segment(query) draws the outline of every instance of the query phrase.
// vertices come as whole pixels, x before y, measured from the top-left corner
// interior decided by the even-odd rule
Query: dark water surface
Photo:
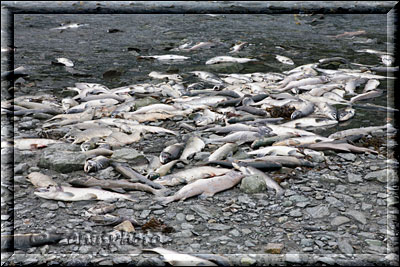
[[[220,72],[215,66],[205,65],[205,61],[214,56],[229,55],[229,47],[239,40],[249,42],[250,46],[233,56],[258,58],[259,62],[234,65],[229,72],[236,73],[267,72],[281,72],[295,67],[279,63],[275,58],[277,54],[289,57],[295,62],[295,66],[316,62],[320,59],[337,56],[344,57],[351,62],[375,65],[381,64],[380,59],[377,55],[355,52],[355,50],[368,48],[386,52],[389,39],[387,35],[387,16],[380,14],[362,14],[310,16],[287,14],[272,15],[266,14],[229,14],[213,16],[206,15],[162,14],[60,14],[38,15],[24,14],[15,16],[14,44],[17,48],[15,55],[15,66],[25,65],[32,68],[32,78],[37,84],[25,93],[34,94],[41,92],[62,95],[63,90],[77,82],[91,82],[103,84],[110,88],[142,82],[149,79],[147,75],[150,71],[173,72],[183,74],[193,70],[202,70]],[[357,109],[355,117],[349,121],[341,124],[328,131],[333,131],[362,126],[383,125],[387,116],[385,112]],[[189,41],[197,42],[209,40],[220,43],[217,47],[189,52],[173,52],[169,50]],[[138,60],[137,55],[162,55],[165,54],[189,55],[190,59],[179,63],[167,64],[155,61]],[[63,67],[52,65],[51,61],[58,57],[70,58],[75,64],[74,69],[85,73],[87,77],[74,76]],[[386,90],[391,90],[384,79],[378,87],[386,92],[381,97],[371,100],[363,101],[385,106],[387,97]],[[50,30],[65,22],[74,22],[88,25],[76,29],[58,30]],[[365,29],[366,34],[348,38],[332,38],[328,36]],[[103,73],[109,70],[119,70],[122,74],[116,79],[103,78]],[[108,33],[108,29],[118,29],[120,32]],[[318,20],[311,24],[312,19]],[[16,91],[16,96],[22,93]]]

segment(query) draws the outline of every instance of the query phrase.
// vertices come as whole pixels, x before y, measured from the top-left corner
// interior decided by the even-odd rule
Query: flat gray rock
[[[323,218],[329,215],[330,214],[329,209],[327,205],[322,204],[320,205],[315,207],[307,208],[306,211],[314,218]]]

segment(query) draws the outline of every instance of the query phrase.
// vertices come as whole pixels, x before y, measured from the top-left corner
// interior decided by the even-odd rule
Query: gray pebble
[[[346,217],[342,216],[338,216],[336,217],[331,221],[331,225],[334,226],[338,226],[351,221],[350,220],[350,219]]]
[[[139,217],[142,219],[144,219],[148,217],[148,215],[152,212],[149,210],[143,210],[140,215]]]
[[[176,214],[176,220],[179,221],[184,221],[185,219],[185,214],[181,213],[177,213],[179,214]]]
[[[301,217],[303,214],[301,210],[299,209],[295,209],[297,210],[293,210],[289,212],[289,215],[293,217]]]
[[[362,176],[357,174],[350,173],[349,175],[348,173],[348,181],[351,183],[358,183],[363,181]]]
[[[354,250],[352,246],[350,245],[348,241],[342,239],[338,241],[338,247],[341,252],[345,254],[353,254]]]

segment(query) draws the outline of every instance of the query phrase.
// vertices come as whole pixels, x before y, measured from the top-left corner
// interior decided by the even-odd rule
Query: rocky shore
[[[5,261],[5,265],[46,264],[88,264],[105,265],[121,263],[161,266],[165,264],[157,254],[142,253],[140,249],[161,246],[181,253],[200,254],[221,254],[228,258],[232,264],[247,265],[280,264],[346,264],[357,265],[394,264],[398,259],[396,252],[398,248],[395,218],[398,213],[397,178],[397,162],[389,152],[394,148],[395,140],[382,131],[370,136],[384,141],[379,150],[380,154],[325,153],[325,157],[311,159],[319,164],[314,168],[286,168],[270,173],[285,190],[284,196],[278,200],[273,192],[245,193],[241,185],[206,199],[192,198],[182,202],[174,202],[165,207],[154,201],[152,195],[144,192],[130,192],[138,199],[136,203],[111,201],[115,208],[112,213],[118,216],[135,220],[138,224],[128,232],[115,230],[112,225],[103,226],[106,222],[92,221],[85,217],[85,212],[96,204],[90,201],[72,203],[39,199],[33,193],[34,189],[26,179],[26,175],[37,170],[53,177],[57,183],[67,183],[69,178],[83,175],[83,161],[73,157],[73,151],[79,151],[79,146],[71,144],[55,144],[39,150],[14,151],[14,165],[10,164],[12,148],[2,148],[2,169],[4,174],[12,174],[13,180],[2,180],[2,227],[3,233],[41,233],[55,233],[65,236],[59,243],[15,251],[11,257]],[[131,161],[151,152],[156,154],[161,151],[160,143],[147,140],[145,149],[140,150],[138,143],[131,148],[121,148],[119,160]],[[96,177],[110,177],[114,179],[119,175],[110,167],[92,175]],[[143,225],[154,219],[170,229],[158,228],[143,230]],[[14,123],[21,133],[28,135],[29,130],[23,130],[27,121],[22,119]],[[3,214],[7,205],[15,216]],[[171,137],[160,135],[160,140],[171,141]],[[1,257],[7,259],[7,253]]]

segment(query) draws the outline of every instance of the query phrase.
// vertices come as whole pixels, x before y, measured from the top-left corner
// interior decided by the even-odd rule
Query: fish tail
[[[174,196],[170,196],[166,197],[155,197],[154,199],[159,202],[163,205],[167,205],[169,203],[174,201],[175,200]]]
[[[171,190],[167,188],[163,188],[163,189],[154,190],[154,195],[158,196],[155,198],[159,197],[163,197],[171,193]]]

